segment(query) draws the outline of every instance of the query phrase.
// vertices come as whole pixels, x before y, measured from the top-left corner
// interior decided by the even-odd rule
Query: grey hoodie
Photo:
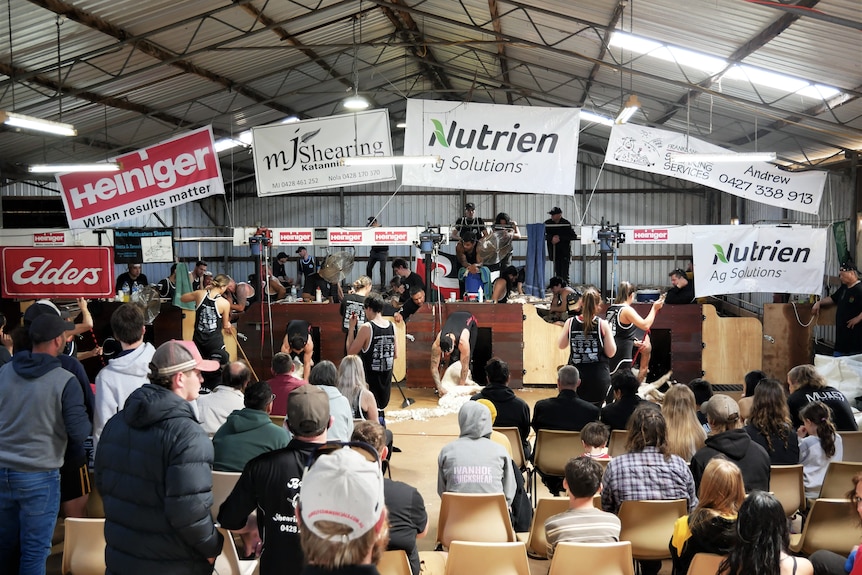
[[[466,493],[504,493],[510,507],[515,494],[516,484],[511,460],[505,448],[489,439],[492,428],[490,411],[484,405],[468,400],[460,409],[459,414],[460,438],[443,447],[438,457],[438,494],[442,495],[444,491]]]

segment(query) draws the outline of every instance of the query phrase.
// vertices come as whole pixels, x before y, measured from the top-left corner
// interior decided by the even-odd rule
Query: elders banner
[[[817,214],[827,176],[825,171],[787,172],[768,162],[705,162],[681,163],[670,159],[670,153],[730,153],[726,149],[674,132],[628,124],[612,126],[605,162],[609,164],[665,175],[707,186],[747,199],[778,207]]]
[[[405,165],[402,174],[402,184],[429,187],[570,195],[574,192],[580,109],[513,106],[409,99],[407,105],[407,124],[404,149],[404,156],[441,156],[436,164]]]
[[[827,230],[823,228],[754,227],[731,226],[735,228],[692,233],[692,243],[696,297],[723,294],[765,292],[816,294],[821,292],[826,257],[827,241]]]
[[[291,123],[256,127],[252,128],[255,172],[259,197],[294,193],[395,180],[395,169],[393,165],[353,166],[340,166],[341,158],[364,156],[392,156],[391,135],[387,108],[314,119]]]
[[[120,171],[115,173],[93,172],[59,174],[56,178],[60,188],[70,228],[93,228],[110,227],[121,221],[173,207],[216,194],[225,194],[217,155],[215,151],[211,127],[207,126],[140,150],[113,158],[120,166]]]
[[[2,293],[5,298],[33,298],[50,297],[73,298],[77,297],[92,298],[100,298],[114,296],[114,280],[113,249],[109,247],[49,247],[45,248],[23,247],[4,247],[0,253],[2,264]]]

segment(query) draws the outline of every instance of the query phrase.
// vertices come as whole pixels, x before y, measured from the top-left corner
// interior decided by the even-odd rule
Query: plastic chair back
[[[820,493],[818,498],[831,499],[842,499],[846,498],[847,494],[853,487],[852,479],[857,473],[862,472],[862,462],[857,463],[851,462],[839,462],[834,461],[830,462],[822,484]]]
[[[213,572],[219,575],[252,575],[259,563],[259,559],[253,560],[240,560],[238,552],[231,532],[221,527],[217,527],[218,531],[223,535],[224,539],[222,551],[216,559]]]
[[[527,542],[528,553],[532,556],[543,558],[547,558],[547,540],[545,528],[545,522],[551,517],[567,510],[569,506],[569,502],[568,497],[543,497],[538,500],[534,513]]]
[[[791,535],[790,547],[793,552],[808,555],[819,549],[825,549],[843,555],[859,543],[860,538],[859,517],[856,511],[856,507],[847,499],[816,499],[809,513],[801,534]]]
[[[608,452],[611,457],[615,457],[627,453],[626,447],[626,443],[628,439],[628,430],[612,430],[608,446]]]
[[[64,522],[65,530],[61,571],[63,575],[71,574],[78,575],[104,575],[106,570],[105,555],[106,543],[104,533],[105,518],[66,518]]]
[[[401,550],[390,550],[384,552],[380,560],[377,565],[377,569],[380,575],[412,575],[409,559],[405,551]]]
[[[709,553],[696,553],[693,558],[686,575],[717,575],[719,567],[726,556]]]
[[[213,488],[212,486],[213,504],[211,510],[212,520],[216,520],[220,506],[225,501],[232,491],[241,474],[240,472],[229,472],[213,471],[212,474]]]
[[[854,432],[848,431],[838,433],[842,437],[843,455],[843,462],[862,462],[862,431],[856,431]]]
[[[770,490],[781,503],[787,517],[793,516],[800,508],[805,506],[805,499],[803,479],[803,467],[800,463],[796,465],[772,465],[770,475]]]
[[[618,542],[594,543],[560,542],[555,548],[548,575],[573,575],[578,574],[601,575],[634,575],[634,571],[631,542],[626,541]]]
[[[445,573],[447,575],[530,575],[529,563],[524,542],[504,543],[488,543],[453,541],[449,549]]]
[[[503,493],[487,494],[457,493],[444,492],[441,499],[437,541],[448,548],[452,541],[493,542],[513,542],[517,541],[511,522],[505,497]]]
[[[512,450],[512,457],[515,464],[522,471],[526,469],[526,459],[523,448],[523,444],[517,427],[493,427],[493,430],[497,431],[505,435],[509,440]]]
[[[632,542],[632,554],[635,559],[644,560],[662,560],[671,558],[668,543],[672,535],[675,521],[679,518],[687,514],[687,502],[683,499],[675,500],[635,500],[623,501],[618,514],[621,524],[620,540]]]

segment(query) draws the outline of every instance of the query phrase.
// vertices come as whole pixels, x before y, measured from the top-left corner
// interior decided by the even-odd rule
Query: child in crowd
[[[584,456],[595,459],[610,459],[607,445],[610,435],[610,429],[605,425],[597,421],[593,421],[584,426],[581,431],[580,435],[584,450]]]
[[[833,423],[831,409],[825,404],[821,402],[811,402],[800,411],[799,415],[803,423],[798,429],[800,462],[803,466],[803,475],[806,499],[817,499],[830,461],[843,461],[843,447],[842,440]]]

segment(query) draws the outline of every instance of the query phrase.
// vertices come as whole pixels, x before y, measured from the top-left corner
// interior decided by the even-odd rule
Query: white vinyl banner
[[[679,162],[671,159],[671,153],[730,153],[726,149],[674,132],[628,124],[612,126],[605,162],[609,164],[665,175],[700,184],[751,200],[783,208],[810,213],[818,213],[826,177],[826,171],[787,172],[768,162]]]
[[[408,99],[404,156],[440,156],[439,162],[422,165],[405,165],[402,174],[402,184],[429,187],[570,195],[574,192],[580,109],[533,107]]]
[[[252,127],[255,172],[259,197],[294,193],[345,186],[396,180],[394,165],[354,166],[341,166],[340,159],[361,156],[392,156],[388,109],[380,109],[282,124]]]
[[[723,294],[763,292],[814,294],[821,292],[826,257],[827,232],[825,228],[808,228],[724,226],[718,229],[692,233],[692,244],[696,297]]]

